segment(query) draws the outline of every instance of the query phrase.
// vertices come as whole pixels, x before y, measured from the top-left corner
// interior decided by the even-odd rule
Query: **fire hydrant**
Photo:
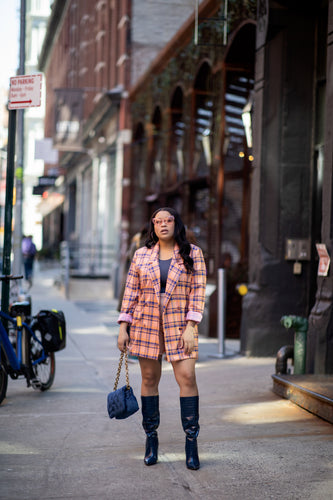
[[[280,321],[283,326],[288,329],[293,328],[295,332],[294,339],[294,374],[305,374],[306,354],[306,348],[308,325],[308,319],[303,317],[290,315],[288,316],[283,316]]]

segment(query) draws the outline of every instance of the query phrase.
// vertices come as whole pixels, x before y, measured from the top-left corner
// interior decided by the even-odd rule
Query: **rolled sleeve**
[[[189,311],[186,316],[186,321],[193,321],[197,323],[200,323],[202,319],[203,315],[202,314],[197,312]]]
[[[125,322],[129,323],[130,325],[132,322],[132,316],[126,313],[120,313],[120,314],[117,321],[118,323]]]
[[[191,277],[191,289],[189,299],[189,305],[188,312],[186,316],[186,320],[190,320],[194,321],[198,323],[202,320],[205,304],[206,275],[206,268],[204,258],[202,252],[200,248],[192,245],[192,256],[194,264],[194,270]]]

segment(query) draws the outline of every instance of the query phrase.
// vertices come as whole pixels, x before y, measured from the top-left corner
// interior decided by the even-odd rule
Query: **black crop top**
[[[167,260],[159,260],[160,272],[160,280],[161,286],[160,291],[161,293],[165,293],[165,289],[170,265],[172,259],[171,258]]]

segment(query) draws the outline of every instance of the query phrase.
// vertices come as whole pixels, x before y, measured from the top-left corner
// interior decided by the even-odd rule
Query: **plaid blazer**
[[[130,343],[129,347],[131,355],[154,359],[158,359],[159,353],[159,341],[160,323],[162,319],[164,333],[165,353],[168,361],[172,361],[198,357],[198,336],[197,325],[195,329],[195,348],[191,355],[185,354],[183,349],[179,347],[180,338],[189,320],[194,320],[197,324],[201,321],[205,303],[206,269],[202,252],[199,247],[192,245],[190,254],[194,263],[194,273],[188,273],[179,252],[179,247],[175,244],[173,257],[170,264],[166,286],[164,305],[162,311],[162,318],[160,318],[160,278],[159,255],[159,242],[153,248],[142,247],[135,252],[127,277],[125,290],[118,322],[124,321],[130,324]]]

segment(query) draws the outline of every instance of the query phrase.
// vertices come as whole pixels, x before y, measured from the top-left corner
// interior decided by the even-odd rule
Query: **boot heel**
[[[188,469],[193,470],[198,470],[200,467],[200,463],[198,455],[198,452],[197,439],[186,438],[185,453],[186,451],[186,465]]]
[[[152,434],[154,435],[147,436],[146,441],[146,451],[144,459],[144,463],[148,466],[156,464],[156,463],[158,459],[158,437],[156,432]]]

